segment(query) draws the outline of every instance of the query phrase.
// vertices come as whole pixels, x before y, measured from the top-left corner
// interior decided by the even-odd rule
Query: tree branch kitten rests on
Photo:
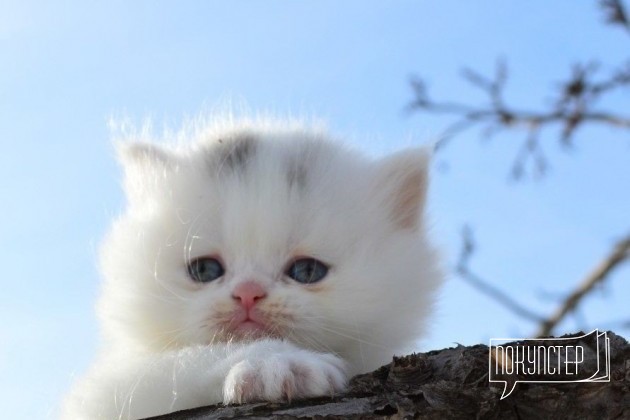
[[[257,400],[281,400],[330,395],[344,390],[348,377],[387,364],[394,354],[410,352],[424,329],[441,277],[434,249],[427,243],[423,215],[427,186],[428,153],[422,149],[409,149],[375,161],[330,140],[324,132],[296,123],[263,120],[235,122],[230,120],[208,125],[192,134],[189,142],[168,148],[148,143],[122,143],[118,149],[125,171],[126,213],[115,222],[102,250],[101,261],[104,280],[98,308],[103,336],[101,351],[88,374],[77,382],[64,404],[63,419],[136,419],[221,402],[226,404]]]

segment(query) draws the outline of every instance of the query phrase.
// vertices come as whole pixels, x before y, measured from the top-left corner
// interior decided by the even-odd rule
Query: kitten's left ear
[[[158,166],[166,167],[171,164],[172,158],[167,152],[158,146],[148,143],[121,143],[117,145],[117,150],[120,160],[126,168],[137,166]]]
[[[384,193],[384,205],[389,208],[391,218],[397,228],[408,230],[415,230],[420,223],[425,204],[428,186],[428,170],[430,155],[428,148],[417,148],[404,150],[387,157],[380,162],[380,169],[377,177],[376,184],[380,194]]]

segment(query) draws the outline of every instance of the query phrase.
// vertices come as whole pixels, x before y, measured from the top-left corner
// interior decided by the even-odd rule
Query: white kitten
[[[125,189],[129,204],[126,213],[116,221],[102,249],[103,290],[98,307],[103,329],[103,348],[94,366],[75,386],[64,407],[65,419],[136,419],[209,404],[265,400],[273,401],[332,394],[343,390],[350,375],[369,371],[389,362],[394,354],[410,352],[423,330],[441,277],[435,252],[426,240],[423,213],[427,184],[427,152],[411,148],[376,162],[327,139],[323,132],[294,124],[267,121],[243,122],[209,126],[190,144],[168,149],[149,144],[125,144],[119,150],[125,170]]]

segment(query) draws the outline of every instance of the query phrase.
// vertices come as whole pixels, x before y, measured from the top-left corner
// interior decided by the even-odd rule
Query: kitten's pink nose
[[[253,307],[258,300],[264,298],[267,294],[265,289],[258,283],[254,281],[246,281],[236,286],[232,293],[232,297],[237,300],[240,300],[241,305],[248,310]]]

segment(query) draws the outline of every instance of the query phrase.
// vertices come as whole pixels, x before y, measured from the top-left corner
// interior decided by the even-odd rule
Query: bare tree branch
[[[462,230],[462,248],[455,270],[460,277],[473,287],[482,293],[490,297],[512,312],[521,317],[528,320],[539,323],[545,320],[541,315],[537,314],[519,303],[504,292],[473,273],[469,267],[469,260],[475,249],[475,245],[471,229],[466,225]]]
[[[611,253],[602,261],[597,266],[578,286],[564,301],[555,312],[555,313],[541,323],[537,336],[541,337],[550,335],[553,330],[566,315],[575,309],[582,299],[597,285],[603,282],[613,270],[617,267],[624,261],[630,258],[630,234],[616,244]]]
[[[482,127],[486,137],[500,129],[514,129],[526,131],[526,137],[515,159],[512,170],[512,176],[517,179],[522,176],[529,161],[533,162],[536,172],[543,174],[548,166],[540,145],[540,138],[543,128],[554,125],[561,126],[561,143],[566,146],[570,146],[577,130],[587,123],[592,123],[630,130],[630,116],[596,108],[596,104],[602,96],[621,87],[630,86],[630,62],[605,78],[595,79],[598,67],[595,63],[574,65],[569,79],[560,84],[554,101],[550,108],[539,111],[518,109],[507,104],[504,95],[508,74],[506,63],[499,59],[493,78],[487,78],[468,68],[462,70],[462,75],[470,84],[479,89],[487,96],[488,104],[479,106],[458,102],[432,100],[428,95],[426,86],[422,80],[417,78],[411,80],[411,85],[415,98],[407,107],[412,111],[417,110],[432,113],[452,115],[456,117],[455,121],[444,130],[435,148],[442,148],[455,136],[473,127]]]
[[[625,29],[630,33],[630,19],[621,0],[600,0],[600,6],[606,15],[606,19],[608,23],[621,26]]]
[[[480,292],[488,296],[509,310],[522,318],[539,324],[538,338],[551,335],[555,327],[570,313],[575,313],[581,300],[608,277],[613,270],[626,260],[630,259],[630,235],[619,241],[608,256],[581,282],[575,290],[566,297],[554,314],[546,318],[527,308],[501,290],[471,271],[470,267],[470,259],[476,247],[470,226],[465,226],[462,230],[462,246],[458,260],[455,267],[455,272],[465,281]],[[630,320],[617,323],[619,328],[630,328]]]
[[[508,79],[507,66],[503,60],[498,60],[494,76],[487,77],[469,68],[462,69],[462,76],[469,84],[482,92],[487,100],[481,105],[467,102],[443,100],[435,100],[431,98],[424,82],[418,78],[410,80],[414,97],[407,110],[454,116],[453,122],[444,129],[435,149],[443,148],[456,136],[473,128],[480,128],[483,136],[488,138],[503,130],[519,131],[524,133],[524,138],[518,149],[512,165],[511,176],[519,180],[530,169],[537,175],[543,175],[549,166],[540,141],[546,130],[553,126],[560,128],[559,143],[566,148],[572,146],[577,131],[584,126],[596,124],[630,131],[630,114],[627,108],[620,108],[621,113],[598,106],[609,94],[630,87],[630,60],[603,76],[599,65],[593,61],[575,64],[567,78],[556,85],[551,102],[539,110],[524,109],[513,106],[505,99],[505,89]],[[475,247],[470,229],[465,227],[462,234],[462,250],[455,268],[456,273],[469,284],[511,311],[525,319],[539,324],[539,336],[548,336],[563,318],[570,313],[579,317],[578,306],[586,295],[598,284],[602,283],[616,267],[629,257],[630,235],[618,243],[609,256],[568,295],[556,311],[549,318],[543,317],[530,310],[490,283],[471,271],[469,261]],[[630,15],[622,0],[599,0],[598,5],[605,14],[608,23],[623,28],[630,34]],[[625,321],[620,324],[622,328],[629,328],[630,322]]]

